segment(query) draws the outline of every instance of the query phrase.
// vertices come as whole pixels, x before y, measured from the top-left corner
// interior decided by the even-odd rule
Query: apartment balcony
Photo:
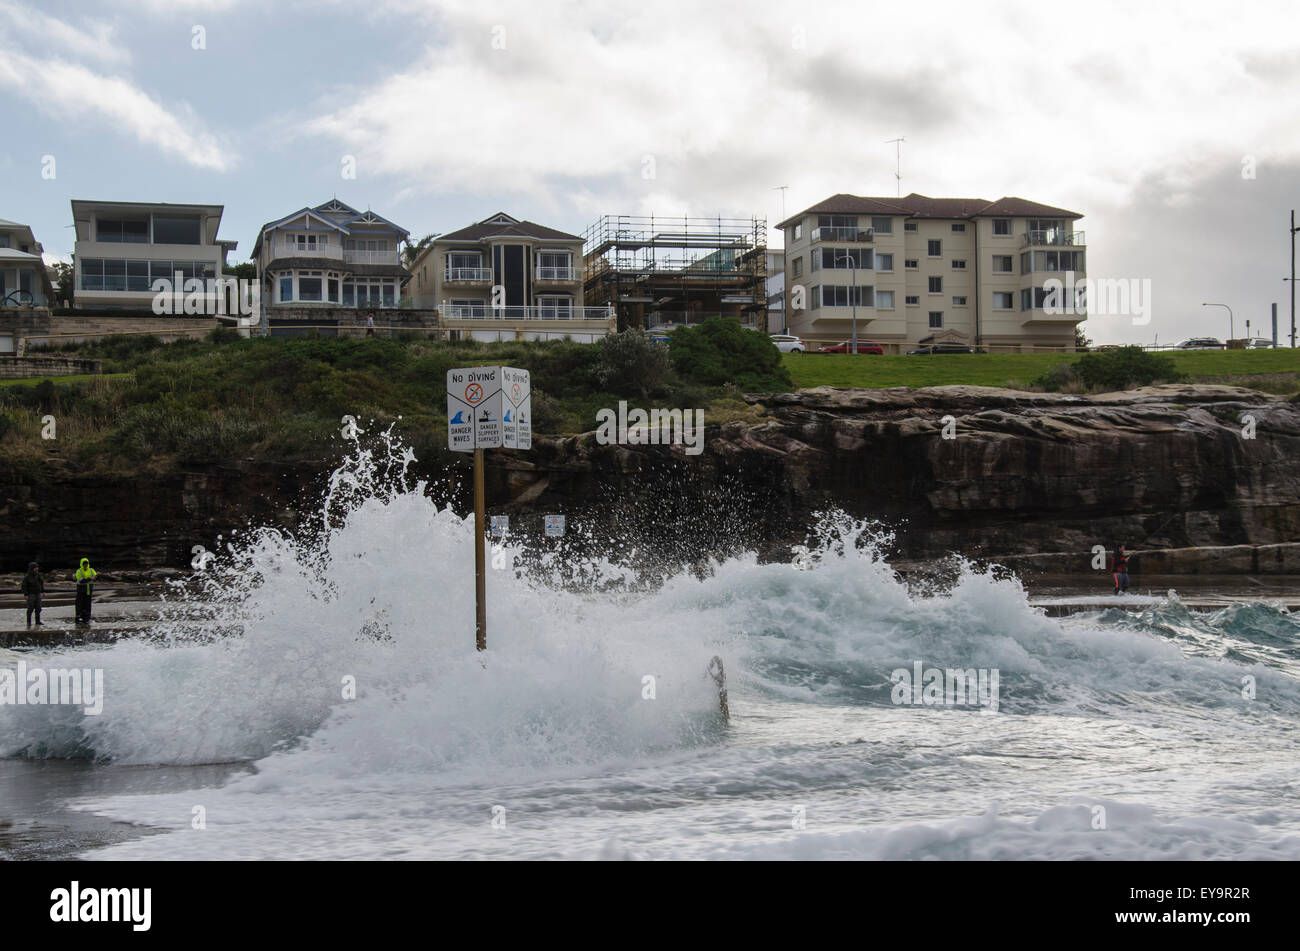
[[[542,282],[574,283],[580,280],[579,269],[571,267],[547,267],[537,266],[535,270],[535,281]]]
[[[493,277],[492,268],[446,268],[444,274],[444,283],[477,284],[491,284]]]
[[[836,227],[818,227],[811,232],[811,242],[872,242],[874,238],[873,229],[861,229],[855,228],[834,226]]]
[[[292,242],[275,242],[272,256],[277,259],[286,258],[318,258],[324,260],[342,261],[344,257],[342,248],[336,245],[318,245],[313,247],[302,245]]]
[[[505,306],[495,307],[490,304],[451,304],[440,308],[441,315],[448,319],[549,320],[598,320],[604,322],[613,318],[612,310],[607,307],[520,306]]]
[[[343,257],[344,261],[348,263],[368,265],[400,265],[401,263],[398,252],[394,250],[344,250]]]
[[[1085,246],[1085,232],[1080,231],[1068,232],[1061,230],[1054,229],[1029,231],[1023,234],[1024,244],[1030,246]]]

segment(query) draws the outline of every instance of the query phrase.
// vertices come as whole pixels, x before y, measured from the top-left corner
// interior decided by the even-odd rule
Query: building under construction
[[[619,329],[667,327],[698,322],[713,316],[734,316],[748,327],[763,328],[766,308],[766,218],[607,216],[600,218],[584,235],[584,295],[587,306],[615,306]]]

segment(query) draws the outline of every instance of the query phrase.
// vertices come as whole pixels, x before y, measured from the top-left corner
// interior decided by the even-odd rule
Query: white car
[[[786,353],[803,353],[807,350],[804,343],[798,336],[778,334],[770,335],[772,341],[776,346],[779,351]]]
[[[1265,349],[1274,347],[1272,340],[1268,338],[1254,338],[1249,340],[1246,345],[1248,349]]]

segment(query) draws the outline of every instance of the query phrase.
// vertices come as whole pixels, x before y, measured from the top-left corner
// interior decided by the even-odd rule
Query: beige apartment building
[[[606,334],[613,324],[610,307],[583,307],[583,238],[501,213],[438,237],[416,258],[411,267],[410,297],[415,308],[437,308],[441,324],[455,333],[482,340],[537,339],[566,336],[588,343]]]
[[[882,344],[887,352],[900,352],[915,344],[952,342],[1004,351],[1073,347],[1075,326],[1087,317],[1071,306],[1055,307],[1044,284],[1051,277],[1064,281],[1068,271],[1080,282],[1086,274],[1084,232],[1074,230],[1079,213],[1009,196],[996,200],[932,198],[914,193],[900,198],[861,197],[840,193],[781,222],[785,246],[785,312],[788,329],[813,346],[850,339],[855,310],[858,337]]]

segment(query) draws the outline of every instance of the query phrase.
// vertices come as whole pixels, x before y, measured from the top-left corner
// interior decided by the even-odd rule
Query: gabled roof
[[[304,207],[282,218],[263,225],[253,246],[251,257],[257,257],[265,233],[303,216],[316,220],[326,227],[347,235],[353,234],[350,226],[382,225],[395,231],[404,237],[409,236],[409,232],[405,229],[371,211],[359,212],[335,198],[314,208]],[[336,219],[333,215],[341,216]]]
[[[434,242],[438,244],[457,242],[477,241],[485,238],[503,236],[514,236],[545,240],[581,242],[581,237],[567,233],[531,222],[518,220],[502,211],[486,219],[461,229],[441,235]]]
[[[1033,217],[1082,218],[1082,214],[1014,197],[1005,197],[992,202],[977,198],[933,198],[915,193],[895,198],[858,196],[842,193],[833,196],[790,217],[777,225],[782,228],[810,214],[902,215],[911,218],[950,219],[971,219],[979,217]]]

